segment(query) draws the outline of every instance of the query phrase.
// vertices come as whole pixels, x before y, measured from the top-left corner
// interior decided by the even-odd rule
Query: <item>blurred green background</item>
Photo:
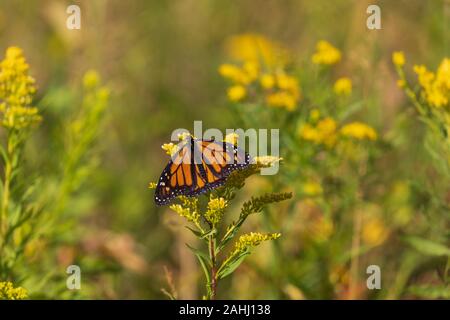
[[[382,29],[370,31],[366,26],[366,7],[374,1],[339,0],[333,1],[268,0],[264,1],[248,0],[215,1],[201,0],[157,1],[118,1],[2,0],[0,6],[0,53],[13,44],[22,48],[38,85],[37,105],[42,107],[43,123],[34,135],[35,147],[30,146],[27,161],[33,162],[33,155],[52,152],[51,143],[59,125],[58,118],[68,110],[78,108],[73,103],[73,97],[84,73],[90,69],[96,69],[111,92],[111,100],[106,112],[105,125],[98,138],[97,149],[100,164],[80,190],[72,207],[77,224],[77,233],[59,240],[54,248],[43,246],[40,256],[48,255],[48,265],[59,275],[64,286],[66,266],[73,263],[82,266],[82,289],[76,297],[87,298],[165,299],[160,289],[168,287],[165,267],[170,274],[180,298],[199,298],[202,288],[199,284],[202,276],[195,259],[185,247],[185,242],[193,241],[183,226],[183,222],[167,208],[155,208],[152,191],[147,188],[149,182],[157,180],[168,159],[161,149],[162,144],[169,141],[171,132],[177,128],[192,129],[193,120],[202,120],[204,128],[233,128],[238,125],[226,98],[224,81],[217,72],[218,66],[226,60],[223,45],[228,36],[249,32],[260,33],[283,44],[292,51],[295,61],[308,61],[318,40],[326,39],[341,50],[346,58],[337,68],[337,73],[352,74],[368,104],[363,119],[376,127],[382,136],[399,122],[398,115],[407,104],[405,96],[396,86],[396,75],[391,63],[391,51],[403,50],[410,61],[435,66],[448,53],[449,38],[450,2],[442,0],[387,0],[374,2],[381,7]],[[259,252],[237,272],[242,275],[225,282],[219,298],[303,298],[302,289],[294,283],[271,283],[270,264],[264,262],[268,257]],[[414,141],[415,125],[408,122],[404,136],[400,136],[399,148],[387,155],[377,166],[378,174],[390,182],[405,178],[426,177],[428,173],[421,169],[421,149]],[[81,8],[81,30],[67,30],[66,25],[66,7],[77,3]],[[245,276],[258,266],[270,271]],[[301,240],[295,233],[287,236],[291,244]],[[314,298],[340,297],[327,294],[308,296]],[[44,289],[51,292],[57,285],[52,282]],[[60,293],[59,297],[72,297],[67,293]]]

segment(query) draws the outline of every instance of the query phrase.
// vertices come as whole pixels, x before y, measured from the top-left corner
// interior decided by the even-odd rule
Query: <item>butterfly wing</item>
[[[204,140],[190,139],[172,158],[172,159],[163,171],[157,185],[155,193],[155,202],[159,205],[164,205],[170,202],[174,198],[180,195],[193,196],[209,191],[224,184],[226,179],[232,171],[247,167],[251,160],[250,156],[241,149],[234,145],[226,142],[217,142],[213,140]]]
[[[158,205],[164,205],[169,203],[174,198],[180,195],[187,195],[194,187],[194,178],[190,159],[191,153],[190,144],[186,143],[174,154],[168,164],[163,171],[158,181],[155,193],[155,203]]]

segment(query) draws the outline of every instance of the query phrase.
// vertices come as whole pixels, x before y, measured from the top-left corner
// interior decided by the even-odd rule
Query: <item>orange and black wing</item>
[[[236,170],[244,168],[249,165],[251,159],[249,155],[239,148],[231,143],[210,141],[204,140],[190,139],[173,157],[162,173],[155,192],[155,200],[156,204],[161,205],[167,204],[174,198],[180,195],[193,196],[209,191],[223,184],[230,173]]]
[[[155,192],[155,203],[158,205],[164,205],[169,203],[174,198],[180,195],[187,195],[194,187],[195,180],[191,164],[191,158],[192,154],[190,144],[187,143],[179,149],[171,159],[159,178]]]

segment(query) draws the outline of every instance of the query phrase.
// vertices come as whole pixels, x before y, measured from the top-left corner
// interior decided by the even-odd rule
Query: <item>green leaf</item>
[[[199,261],[204,273],[206,279],[209,284],[211,280],[209,272],[207,265],[211,265],[209,257],[205,254],[197,249],[194,248],[186,244],[189,249],[191,249],[196,256]]]
[[[450,299],[450,287],[446,285],[438,285],[434,286],[425,285],[421,286],[412,286],[408,288],[408,292],[415,295],[419,297],[433,299]]]
[[[220,279],[222,279],[234,272],[244,260],[246,256],[250,254],[249,250],[244,252],[238,255],[234,259],[230,260],[227,264],[221,267],[217,277]]]
[[[403,238],[405,242],[418,251],[424,254],[434,256],[450,256],[450,249],[446,246],[442,244],[418,237],[412,236],[408,236]]]
[[[201,238],[203,234],[201,232],[194,229],[188,226],[184,226],[189,230],[193,233],[193,234],[199,238]]]
[[[220,252],[226,245],[231,239],[233,239],[239,230],[240,227],[244,222],[248,216],[249,215],[241,215],[238,220],[237,222],[233,222],[223,239],[221,240],[219,245],[215,251]]]
[[[211,266],[211,264],[209,256],[205,253],[193,247],[188,244],[185,245],[195,254],[201,256],[206,262],[207,260],[208,265]]]

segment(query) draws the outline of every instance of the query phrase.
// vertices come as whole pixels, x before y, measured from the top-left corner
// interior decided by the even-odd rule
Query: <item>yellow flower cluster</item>
[[[334,84],[333,89],[336,95],[337,94],[339,96],[348,96],[351,94],[352,90],[352,82],[349,78],[345,77],[341,77],[343,78],[339,78]]]
[[[418,80],[422,90],[421,93],[424,98],[431,106],[438,107],[448,107],[450,104],[450,58],[443,59],[435,73],[429,70],[423,65],[417,66],[419,65],[414,66],[414,70],[418,77]]]
[[[173,204],[169,207],[182,217],[186,218],[188,221],[192,222],[197,225],[201,224],[200,223],[200,216],[198,208],[198,198],[192,198],[183,196],[179,196],[178,198],[183,203],[181,204]]]
[[[206,212],[205,213],[205,219],[214,226],[218,224],[220,221],[228,204],[226,200],[222,197],[216,198],[211,197],[208,203]]]
[[[314,181],[306,181],[302,186],[302,190],[305,195],[310,196],[317,196],[322,194],[323,193],[323,189],[321,185],[318,183]]]
[[[359,122],[355,122],[345,125],[340,129],[340,133],[344,136],[354,138],[358,140],[376,140],[377,138],[377,134],[375,130],[371,127],[366,124]]]
[[[336,121],[330,117],[326,117],[318,121],[316,125],[314,125],[307,123],[300,127],[299,133],[301,138],[305,140],[313,142],[316,144],[323,144],[329,147],[334,146],[337,137],[336,133],[337,127]]]
[[[376,246],[382,244],[386,240],[388,235],[388,231],[382,219],[378,217],[370,217],[367,222],[365,222],[362,228],[362,232],[361,236],[364,243],[370,246]]]
[[[28,297],[27,290],[21,287],[18,287],[14,288],[13,284],[10,282],[0,282],[0,300],[22,300],[27,298]]]
[[[247,34],[233,37],[229,40],[227,46],[229,56],[237,62],[236,64],[222,64],[219,68],[219,74],[223,77],[229,80],[232,84],[227,90],[227,95],[230,101],[236,102],[244,100],[250,96],[249,92],[257,90],[263,90],[265,97],[265,101],[268,105],[273,107],[284,108],[290,111],[295,110],[300,99],[301,95],[298,79],[285,73],[285,66],[289,60],[287,50],[280,45],[273,42],[259,35],[253,34]]]
[[[333,147],[336,143],[339,136],[348,137],[360,140],[377,140],[377,134],[374,129],[366,124],[359,122],[353,122],[343,126],[338,130],[338,125],[334,119],[330,117],[326,117],[319,120],[320,113],[317,109],[313,109],[310,114],[310,118],[314,124],[306,123],[300,126],[299,131],[299,136],[303,139],[314,143],[320,145],[322,144],[328,147]]]
[[[240,136],[236,133],[232,132],[232,133],[226,135],[224,139],[224,142],[230,143],[234,145],[237,145],[239,137]]]
[[[401,51],[397,51],[392,54],[392,60],[395,66],[402,67],[405,63],[405,57],[403,52]]]
[[[252,232],[247,234],[241,235],[235,244],[235,247],[231,255],[232,256],[237,255],[235,254],[241,253],[247,250],[248,248],[257,246],[264,241],[273,240],[274,240],[280,237],[282,235],[279,233],[273,233],[269,234],[257,233]]]
[[[268,39],[262,35],[251,33],[237,35],[229,38],[226,43],[226,51],[229,57],[234,60],[243,62],[248,61],[259,61],[263,65],[270,69],[283,68],[290,60],[290,54],[288,50],[278,43]]]
[[[266,102],[269,106],[287,109],[289,111],[293,111],[297,108],[297,104],[301,97],[298,80],[295,78],[284,73],[279,73],[274,76],[272,76],[274,85],[272,88],[267,85],[271,82],[269,79],[271,75],[265,74],[264,77],[266,78],[261,80],[261,84],[266,91]],[[274,92],[273,87],[277,87]]]
[[[28,75],[29,66],[26,62],[21,49],[17,47],[9,47],[6,52],[6,56],[4,60],[0,62],[0,105],[1,125],[9,129],[17,129],[26,128],[41,121],[41,117],[37,108],[31,106],[32,100],[36,90],[35,81],[32,77]]]
[[[173,143],[166,143],[161,146],[161,147],[166,153],[167,155],[171,156],[175,154],[178,149],[178,146]]]
[[[341,52],[336,48],[328,42],[324,40],[320,40],[316,45],[316,51],[313,55],[312,57],[312,61],[314,64],[325,65],[332,65],[338,63],[341,59]]]

